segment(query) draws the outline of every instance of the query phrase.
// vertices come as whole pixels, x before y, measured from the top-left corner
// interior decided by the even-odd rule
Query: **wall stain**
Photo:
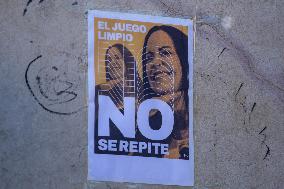
[[[167,5],[167,3],[166,3],[161,0],[159,0],[160,4],[162,4],[164,8],[165,7],[167,10],[163,13],[167,14],[170,13],[172,15],[176,15],[174,16],[181,15],[180,11],[174,10],[176,9],[172,6],[176,3],[175,2],[171,5]]]

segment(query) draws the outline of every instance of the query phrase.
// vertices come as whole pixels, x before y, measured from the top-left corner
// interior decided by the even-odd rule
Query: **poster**
[[[193,186],[194,178],[193,114],[193,24],[191,20],[175,18],[97,11],[89,11],[88,20],[88,140],[88,180],[174,185]]]

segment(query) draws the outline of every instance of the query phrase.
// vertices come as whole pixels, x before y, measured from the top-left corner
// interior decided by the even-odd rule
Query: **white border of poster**
[[[194,149],[193,126],[193,33],[193,22],[189,19],[184,19],[165,17],[143,15],[111,12],[93,10],[88,12],[88,180],[101,181],[126,182],[136,183],[157,184],[170,185],[193,186],[194,182]],[[103,154],[94,154],[94,138],[95,104],[94,105],[95,88],[94,77],[95,79],[94,60],[94,21],[95,17],[100,18],[107,18],[127,20],[165,24],[172,24],[188,26],[188,41],[189,85],[188,96],[189,94],[189,149],[189,160],[185,160],[161,158],[150,157],[130,156]]]

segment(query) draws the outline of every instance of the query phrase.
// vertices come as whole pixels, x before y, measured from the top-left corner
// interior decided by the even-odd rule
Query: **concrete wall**
[[[197,22],[196,33],[196,49],[194,67],[194,112],[195,158],[195,189],[241,188],[262,189],[283,189],[284,181],[284,59],[284,0],[202,0],[194,1],[178,0],[174,1],[164,0],[155,1],[147,0],[98,0],[94,1],[76,0],[0,0],[0,7],[0,138],[0,189],[43,189],[142,188],[177,188],[172,186],[162,186],[87,182],[87,126],[86,81],[87,59],[87,10],[92,9],[107,10],[188,18],[196,17]],[[50,91],[50,87],[55,87],[58,91]]]

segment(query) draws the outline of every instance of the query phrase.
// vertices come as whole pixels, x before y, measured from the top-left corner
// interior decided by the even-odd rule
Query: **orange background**
[[[132,53],[136,60],[137,64],[138,73],[140,74],[142,73],[141,68],[142,54],[142,50],[144,42],[144,39],[150,29],[155,26],[163,25],[165,24],[158,23],[144,22],[125,20],[114,19],[104,18],[96,18],[95,16],[94,23],[94,51],[95,77],[95,85],[97,85],[106,82],[105,75],[105,57],[106,51],[109,47],[118,43],[123,45]],[[146,33],[136,32],[129,32],[125,31],[123,32],[119,31],[105,30],[98,30],[98,22],[100,21],[107,22],[110,29],[116,23],[127,24],[125,23],[131,24],[144,25],[147,29]],[[110,40],[112,41],[106,40],[98,39],[98,31],[105,32],[112,32],[129,34],[133,34],[133,41],[130,42],[121,40]],[[187,35],[188,33],[188,27],[179,25],[169,25],[178,29]]]

